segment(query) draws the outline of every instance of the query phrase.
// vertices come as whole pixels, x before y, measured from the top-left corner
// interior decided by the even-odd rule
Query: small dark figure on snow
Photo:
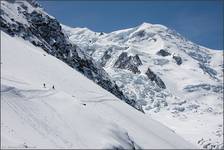
[[[53,84],[52,89],[55,89],[54,85]]]
[[[46,88],[45,82],[44,84],[43,82],[43,87]]]

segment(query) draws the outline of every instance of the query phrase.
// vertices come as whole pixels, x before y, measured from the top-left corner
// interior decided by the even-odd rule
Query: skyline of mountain
[[[126,28],[130,28],[138,25],[144,22],[148,22],[154,24],[162,24],[170,28],[175,30],[188,39],[196,43],[204,46],[213,49],[223,50],[223,17],[223,7],[224,5],[222,0],[194,1],[167,1],[161,0],[159,1],[130,1],[132,2],[124,1],[92,1],[94,2],[86,1],[39,1],[46,11],[53,15],[63,24],[73,27],[86,27],[94,31],[99,32],[104,32],[108,33],[113,31],[120,30]]]
[[[223,51],[217,51],[197,44],[187,39],[179,33],[163,25],[144,22],[136,26],[107,33],[93,31],[87,28],[77,27],[73,28],[65,25],[47,12],[34,0],[26,1],[1,1],[1,109],[1,148],[83,148],[114,149],[133,149],[166,148],[174,149],[185,148],[223,149]]]

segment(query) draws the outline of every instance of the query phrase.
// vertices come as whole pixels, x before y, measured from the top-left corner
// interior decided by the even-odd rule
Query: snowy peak
[[[138,28],[149,28],[153,25],[152,24],[145,22],[144,22],[138,26],[140,27]]]
[[[160,134],[161,126],[146,118],[150,116],[168,126],[192,143],[198,144],[202,148],[223,148],[223,132],[222,128],[223,106],[223,53],[209,49],[196,44],[188,40],[175,31],[161,25],[145,23],[132,28],[106,33],[100,33],[92,31],[87,28],[73,28],[60,24],[56,19],[47,13],[34,1],[1,1],[1,29],[4,40],[3,47],[3,67],[4,77],[0,79],[4,81],[3,89],[4,99],[4,114],[6,114],[4,129],[15,128],[7,114],[11,114],[23,122],[10,106],[14,105],[23,114],[26,109],[26,114],[23,118],[31,117],[38,118],[36,122],[43,122],[46,118],[45,114],[33,113],[33,109],[30,105],[38,107],[37,112],[49,112],[47,117],[51,124],[44,124],[34,123],[32,127],[41,126],[39,130],[47,136],[51,144],[47,145],[58,147],[68,147],[131,148],[175,148],[179,148],[179,142],[188,147],[187,143],[165,127],[162,131],[166,134]],[[50,86],[55,85],[57,92],[47,91],[40,86],[43,82]],[[7,131],[4,138],[4,143],[17,141],[15,136],[11,141]],[[61,117],[56,116],[56,122],[51,123],[52,109]],[[30,129],[25,141],[29,141],[29,137],[37,130]],[[16,127],[17,135],[22,135],[21,128]],[[82,116],[76,120],[71,122],[74,118],[72,114]],[[100,123],[90,127],[91,121]],[[106,137],[107,141],[97,143]],[[82,138],[73,137],[78,133]],[[119,101],[120,99],[126,102],[129,106]],[[95,142],[91,142],[95,137],[99,137]],[[82,142],[75,144],[74,139]],[[58,122],[63,127],[55,126]],[[77,129],[75,128],[78,122],[80,123]],[[36,139],[41,139],[39,133]],[[89,136],[88,143],[84,142]],[[134,110],[132,107],[145,113]],[[45,127],[53,132],[48,132]],[[49,105],[45,107],[46,101]],[[95,129],[106,129],[101,131]],[[109,133],[107,137],[104,132]],[[95,82],[89,81],[86,77]],[[35,89],[29,92],[30,88]],[[122,121],[127,119],[126,123]],[[62,143],[57,145],[58,141]],[[111,93],[106,92],[105,89]]]
[[[15,147],[13,148],[62,149],[115,149],[119,148],[126,149],[134,149],[139,148],[143,149],[152,148],[194,148],[194,146],[187,142],[171,130],[157,122],[149,118],[144,114],[134,109],[121,101],[113,95],[92,82],[78,72],[61,61],[52,56],[47,54],[44,50],[20,38],[9,36],[5,32],[1,32],[1,71],[1,148],[5,149]],[[53,84],[56,89],[51,89]],[[42,85],[46,82],[46,86]]]
[[[153,29],[160,28],[162,30],[163,29],[164,30],[169,29],[167,27],[159,24],[152,24],[145,22],[144,21],[141,25],[137,26],[137,28],[142,30],[146,29],[144,30],[151,29],[152,30]]]
[[[127,37],[129,34],[129,38],[133,37],[130,35],[134,35],[139,32],[142,32],[138,34],[140,35],[138,36],[141,36],[141,33],[145,32],[146,33],[157,33],[158,35],[158,32],[165,32],[168,28],[162,25],[158,24],[152,24],[144,22],[143,23],[135,27],[127,29],[120,30],[112,32],[111,33],[111,34],[115,33],[116,34],[126,34]]]
[[[62,30],[60,23],[55,19],[39,8],[35,1],[25,2],[27,1],[1,1],[1,90],[1,149],[13,148],[62,149],[135,149],[160,148],[193,148],[195,147],[165,126],[151,119],[143,113],[133,109],[133,107],[141,111],[143,109],[133,99],[126,97],[98,62],[85,53],[86,49],[83,50],[78,46],[70,41]],[[96,34],[86,29],[76,29],[72,32],[78,31],[79,35],[92,35]],[[137,55],[129,59],[131,63],[140,65],[139,57]],[[126,103],[122,102],[123,99]]]
[[[222,116],[223,104],[221,100],[223,97],[222,93],[223,69],[222,51],[216,51],[196,44],[188,40],[177,32],[162,25],[146,23],[142,24],[132,28],[119,30],[100,36],[92,34],[86,29],[87,32],[74,32],[70,30],[65,31],[70,34],[69,38],[72,42],[82,47],[83,52],[87,54],[102,65],[106,71],[112,78],[125,95],[141,106],[145,112],[153,116],[162,122],[171,126],[181,133],[182,129],[177,125],[173,125],[171,120],[186,119],[185,127],[190,126],[192,117],[199,118],[199,122],[203,122],[201,125],[205,123],[208,127],[211,134],[204,134],[203,127],[195,125],[202,130],[198,130],[201,138],[205,136],[208,140],[210,135],[214,140],[209,144],[218,146],[223,139],[214,134],[219,128]],[[211,122],[207,122],[206,115],[210,115],[209,120],[218,117],[219,123],[214,124]],[[193,135],[194,139],[183,134],[187,138],[193,142],[199,141],[201,139]],[[211,115],[207,110],[212,108]],[[209,147],[206,143],[203,147]],[[89,37],[94,40],[90,41]]]

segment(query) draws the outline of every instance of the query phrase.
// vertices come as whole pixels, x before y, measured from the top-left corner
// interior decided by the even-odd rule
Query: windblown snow
[[[12,37],[1,31],[1,148],[124,148],[128,149],[135,148],[193,148],[193,146],[169,129],[128,105],[100,87],[56,58],[49,55],[41,49],[20,38]],[[47,88],[42,87],[44,82]],[[55,90],[51,88],[54,84]]]

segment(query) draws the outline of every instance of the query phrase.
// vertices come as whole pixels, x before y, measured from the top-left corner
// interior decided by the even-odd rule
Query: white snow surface
[[[110,57],[103,67],[119,86],[125,94],[135,99],[142,104],[143,108],[146,113],[169,127],[189,141],[197,145],[201,148],[223,148],[223,58],[223,51],[213,50],[196,44],[186,39],[177,32],[162,25],[156,25],[148,23],[142,23],[141,25],[131,28],[102,34],[92,31],[87,28],[73,28],[62,25],[64,31],[69,37],[71,41],[81,47],[83,51],[97,61],[101,62],[106,51],[110,51]],[[140,74],[135,74],[131,71],[114,67],[115,63],[122,52],[127,52],[129,56],[138,55],[141,60],[143,65],[139,66]],[[145,73],[149,68],[162,79],[166,86],[166,89],[158,89],[156,85],[147,78]],[[163,57],[156,53],[162,49],[168,51],[171,55]],[[172,57],[174,56],[180,56],[182,60],[182,64],[178,65]],[[208,72],[205,72],[200,66],[200,64],[207,66]],[[213,89],[218,87],[222,90],[218,92]],[[192,91],[186,91],[187,87],[191,87]]]
[[[172,149],[179,148],[196,148],[165,126],[154,120],[148,116],[134,109],[130,106],[117,98],[59,60],[54,57],[49,55],[41,49],[20,38],[12,37],[1,31],[1,148],[116,148],[124,148],[128,149],[133,148],[168,148]],[[47,88],[42,87],[44,82]],[[55,91],[50,87],[55,86]]]

